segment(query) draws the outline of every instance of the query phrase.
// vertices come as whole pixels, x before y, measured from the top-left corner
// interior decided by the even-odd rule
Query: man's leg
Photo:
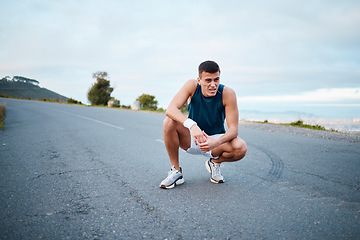
[[[182,124],[175,121],[168,117],[164,120],[163,127],[163,132],[165,145],[171,162],[172,166],[174,166],[176,170],[180,170],[179,161],[179,147],[180,147],[185,150],[187,150],[191,145],[191,137],[188,129],[183,126]]]
[[[221,183],[225,182],[224,178],[221,174],[220,169],[220,164],[223,162],[230,162],[237,161],[243,158],[246,154],[247,148],[245,141],[238,137],[228,142],[223,144],[215,148],[211,152],[211,156],[219,158],[211,158],[205,162],[206,169],[211,173],[210,181],[214,183]]]
[[[219,158],[215,159],[213,159],[213,162],[217,163],[226,162],[231,162],[240,160],[245,157],[247,150],[247,146],[245,141],[239,137],[236,137],[236,138],[230,141],[219,146],[212,150],[212,155],[215,157],[219,156]]]

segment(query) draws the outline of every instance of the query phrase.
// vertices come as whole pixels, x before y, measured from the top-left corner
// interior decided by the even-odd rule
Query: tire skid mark
[[[271,162],[271,167],[267,174],[261,182],[253,187],[251,189],[255,188],[261,184],[267,182],[268,184],[277,182],[281,177],[284,169],[284,164],[280,157],[278,156],[273,152],[261,146],[249,143],[248,142],[248,146],[254,147],[255,149],[259,150],[269,157],[269,158]]]

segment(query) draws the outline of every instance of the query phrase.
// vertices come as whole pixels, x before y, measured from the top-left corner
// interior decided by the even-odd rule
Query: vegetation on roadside
[[[110,85],[110,81],[107,72],[103,72],[99,71],[95,73],[94,72],[93,76],[96,80],[96,81],[91,87],[88,92],[88,99],[92,106],[93,105],[103,105],[103,106],[107,105],[109,100],[110,100],[113,89]]]
[[[337,130],[331,129],[327,129],[323,126],[316,124],[317,125],[303,124],[305,123],[301,120],[295,121],[297,122],[285,123],[272,123],[267,120],[262,121],[264,122],[254,121],[258,123],[270,124],[281,125],[292,126],[302,128],[304,128],[316,130],[329,131],[338,132]]]
[[[299,120],[295,122],[291,122],[289,125],[297,127],[312,129],[317,130],[327,130],[326,128],[320,125],[316,124],[317,125],[303,124],[305,123],[301,120]]]
[[[21,76],[17,76],[11,77],[7,76],[0,79],[0,98],[6,98],[30,100],[58,103],[67,104],[72,104],[85,105],[81,102],[72,98],[68,98],[39,86],[39,81]],[[131,109],[131,105],[121,105],[119,100],[111,96],[114,89],[110,86],[109,76],[107,72],[97,71],[91,76],[96,80],[89,89],[87,96],[91,106],[98,107],[108,107],[124,109]],[[140,105],[138,110],[147,111],[165,112],[163,108],[158,108],[158,102],[153,95],[143,94],[135,100],[139,101]]]
[[[7,76],[0,79],[0,98],[6,98],[30,100],[67,104],[72,104],[85,105],[81,102],[72,98],[68,98],[39,86],[39,81],[21,76],[17,76],[11,77]],[[107,107],[123,109],[131,109],[143,111],[148,111],[160,113],[164,113],[166,109],[160,108],[158,106],[158,100],[156,100],[155,96],[148,94],[141,94],[136,100],[139,107],[133,107],[129,105],[121,105],[119,100],[111,96],[114,89],[110,86],[109,76],[107,72],[97,71],[92,76],[96,81],[91,86],[88,91],[87,96],[92,107]],[[185,103],[180,110],[185,114],[187,114],[188,103]]]
[[[0,103],[0,128],[1,130],[4,126],[5,113],[6,109],[6,105],[5,103],[3,104]]]
[[[68,98],[67,101],[68,104],[78,104],[83,105],[81,101],[78,101],[74,99],[70,98]]]
[[[157,109],[158,102],[159,101],[155,100],[155,96],[147,94],[143,94],[137,98],[136,101],[139,101],[140,105],[140,109],[147,110],[151,110],[156,111]]]

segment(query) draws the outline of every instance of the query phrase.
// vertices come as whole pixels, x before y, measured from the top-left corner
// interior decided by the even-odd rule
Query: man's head
[[[220,69],[217,63],[213,61],[204,61],[206,62],[202,62],[199,66],[199,77],[200,79],[203,72],[214,73],[219,72],[220,74]]]
[[[202,94],[206,97],[212,97],[216,95],[218,87],[219,87],[220,79],[220,69],[218,65],[218,64],[213,61],[205,61],[199,65],[199,73],[198,84],[200,84],[202,90]]]

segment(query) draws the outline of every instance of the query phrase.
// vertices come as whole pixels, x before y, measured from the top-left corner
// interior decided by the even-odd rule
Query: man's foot
[[[167,178],[162,181],[159,187],[164,189],[168,189],[172,188],[176,185],[179,185],[184,183],[184,181],[182,173],[182,169],[180,167],[180,171],[175,169],[173,165],[172,167],[168,174]]]
[[[211,160],[213,159],[211,158],[205,162],[206,169],[207,169],[210,174],[211,172],[211,179],[210,177],[211,182],[216,183],[223,183],[225,182],[223,176],[221,175],[220,168],[220,163],[215,163]]]

